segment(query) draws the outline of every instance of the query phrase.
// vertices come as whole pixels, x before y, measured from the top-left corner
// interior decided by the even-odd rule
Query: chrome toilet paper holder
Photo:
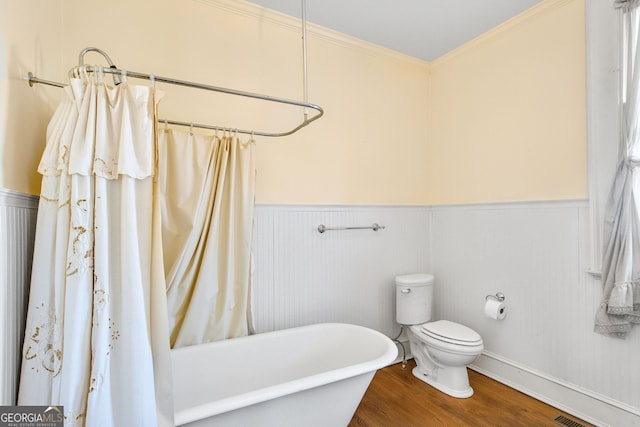
[[[494,299],[500,302],[501,302],[505,300],[505,296],[502,292],[498,292],[494,295],[487,295],[484,300],[488,300],[490,298]]]

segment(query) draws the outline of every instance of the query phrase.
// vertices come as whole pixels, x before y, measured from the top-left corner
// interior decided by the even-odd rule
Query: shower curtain
[[[623,43],[625,50],[625,63],[623,69],[622,124],[622,137],[618,168],[606,207],[604,229],[605,248],[602,270],[603,296],[596,314],[594,330],[602,334],[617,337],[625,337],[631,329],[632,325],[640,323],[640,120],[640,50],[638,46],[640,39],[640,13],[638,9],[640,0],[619,0],[615,2],[622,8],[623,26]]]
[[[243,143],[236,135],[206,136],[174,130],[161,129],[159,134],[161,191],[163,195],[162,212],[164,256],[167,282],[170,340],[173,348],[247,335],[251,330],[250,310],[251,246],[255,184],[255,166],[252,140]]]
[[[130,85],[126,81],[114,88],[104,83],[101,73],[88,73],[78,67],[47,129],[47,142],[39,168],[43,178],[38,214],[31,289],[28,311],[18,403],[22,405],[64,405],[65,425],[92,426],[173,426],[173,411],[165,281],[163,264],[158,186],[154,179],[156,164],[156,94],[152,87]]]

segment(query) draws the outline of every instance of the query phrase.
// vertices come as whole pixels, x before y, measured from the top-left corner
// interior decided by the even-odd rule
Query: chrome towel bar
[[[370,226],[356,227],[326,227],[325,225],[321,224],[319,225],[317,229],[319,233],[324,233],[325,231],[338,230],[349,230],[370,229],[376,231],[387,228],[383,225],[380,225],[376,223],[374,223]]]

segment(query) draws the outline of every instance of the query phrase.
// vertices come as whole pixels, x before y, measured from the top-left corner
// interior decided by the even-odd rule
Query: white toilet
[[[411,350],[417,365],[412,371],[416,377],[439,390],[456,398],[466,398],[473,395],[473,390],[469,384],[467,368],[480,354],[484,348],[481,336],[473,330],[460,324],[445,320],[431,321],[432,301],[434,276],[430,274],[410,274],[396,277],[396,323],[406,326]]]

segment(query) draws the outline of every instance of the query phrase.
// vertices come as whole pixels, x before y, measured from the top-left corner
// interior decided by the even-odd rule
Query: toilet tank
[[[421,273],[417,274],[402,275],[395,278],[396,296],[396,322],[402,325],[413,325],[425,323],[431,320],[432,302],[434,275]]]

